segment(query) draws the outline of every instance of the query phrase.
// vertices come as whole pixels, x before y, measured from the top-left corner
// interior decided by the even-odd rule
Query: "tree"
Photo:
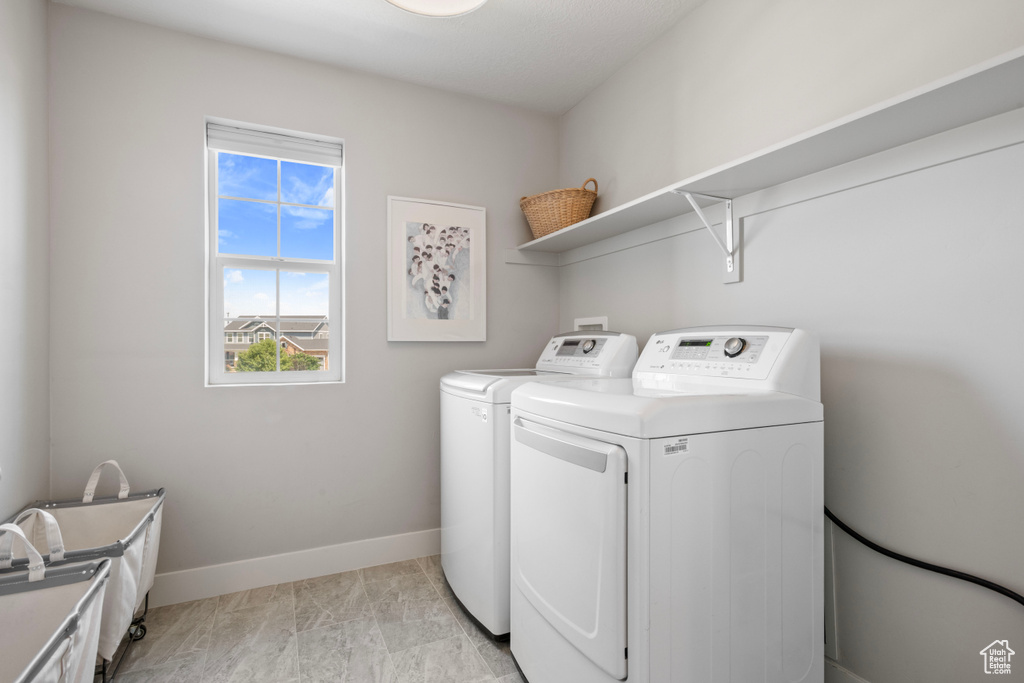
[[[301,352],[297,352],[291,355],[282,354],[282,370],[301,371],[306,370],[315,371],[320,370],[321,358]]]
[[[276,341],[272,338],[267,338],[252,345],[245,351],[238,354],[235,369],[240,372],[272,372],[276,370]]]
[[[267,338],[249,347],[246,351],[239,353],[235,367],[238,372],[272,372],[276,370],[276,341],[272,338]],[[315,371],[320,369],[321,359],[315,356],[299,352],[292,355],[281,353],[281,371],[299,371],[308,370]]]

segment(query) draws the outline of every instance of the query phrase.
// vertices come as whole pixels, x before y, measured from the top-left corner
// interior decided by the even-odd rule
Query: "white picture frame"
[[[388,341],[430,341],[457,342],[486,340],[486,212],[485,208],[438,201],[388,196]]]

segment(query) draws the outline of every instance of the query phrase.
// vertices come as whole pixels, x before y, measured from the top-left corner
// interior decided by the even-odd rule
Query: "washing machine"
[[[580,377],[629,377],[638,354],[637,340],[632,335],[603,331],[566,333],[553,337],[543,350],[534,368],[525,369],[460,371],[447,374],[440,380],[441,444],[441,564],[445,577],[463,608],[496,639],[503,639],[509,632],[509,500],[510,396],[515,388],[527,382],[554,383]]]
[[[512,394],[511,499],[511,651],[528,683],[607,683],[626,680],[642,683],[823,682],[823,410],[820,402],[818,342],[800,329],[764,327],[711,327],[676,330],[651,336],[629,379],[521,385]]]

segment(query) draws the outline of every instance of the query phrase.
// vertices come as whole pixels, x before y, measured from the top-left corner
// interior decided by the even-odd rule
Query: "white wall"
[[[912,556],[986,577],[1024,594],[1019,567],[1024,566],[1024,497],[1023,369],[1017,342],[1000,354],[995,339],[1024,339],[1019,293],[1024,287],[1018,256],[1024,248],[1024,143],[1019,145],[744,219],[744,280],[741,284],[720,285],[720,256],[711,239],[699,231],[562,268],[561,314],[564,322],[581,313],[605,313],[642,339],[654,331],[693,325],[743,323],[799,326],[817,332],[822,342],[822,391],[825,408],[825,502],[836,514],[870,538]],[[1024,642],[1020,606],[979,588],[912,569],[872,553],[836,531],[836,564],[839,662],[872,683],[972,679],[989,634]],[[1024,116],[1015,123],[1019,141],[1024,139]]]
[[[503,250],[528,239],[517,198],[552,187],[557,166],[557,122],[553,117],[155,28],[61,5],[51,7],[52,131],[52,484],[55,497],[76,495],[96,462],[115,456],[138,489],[166,486],[169,495],[158,571],[168,572],[439,527],[438,379],[456,368],[532,364],[545,340],[557,330],[557,273],[504,265]],[[347,383],[321,386],[204,388],[204,115],[344,138],[347,184]],[[388,194],[444,200],[487,207],[488,341],[484,343],[388,343],[386,339],[386,198]]]
[[[999,55],[1024,43],[1024,4],[1018,0],[861,0],[854,2],[802,0],[708,0],[561,118],[560,187],[577,186],[589,177],[596,177],[601,189],[595,213],[754,152]]]
[[[47,135],[47,3],[43,0],[6,0],[0,4],[0,122],[0,288],[0,314],[12,342],[0,372],[0,518],[5,519],[31,501],[48,497],[49,457],[49,353]]]
[[[1024,520],[1024,400],[1020,392],[1024,371],[1016,346],[1001,354],[993,340],[1024,337],[1019,299],[1024,283],[1018,257],[1024,248],[1024,145],[1017,145],[745,218],[744,282],[722,285],[718,249],[706,234],[694,232],[560,268],[560,318],[608,314],[617,328],[644,338],[660,329],[721,322],[803,326],[821,336],[823,399],[826,411],[825,504],[861,532],[904,553],[982,575],[1023,593]],[[1024,3],[1004,2],[928,2],[823,3],[711,0],[562,118],[561,186],[595,175],[602,182],[603,210],[1023,45]],[[835,533],[839,662],[871,683],[972,680],[982,675],[979,651],[997,637],[1024,643],[1020,606],[988,591],[894,563]],[[1019,115],[1001,121],[1007,139],[1024,140],[1024,119]],[[883,166],[904,160],[899,152],[877,162]]]

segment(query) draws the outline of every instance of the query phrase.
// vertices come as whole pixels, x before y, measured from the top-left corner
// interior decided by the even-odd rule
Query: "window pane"
[[[324,273],[307,273],[281,270],[280,283],[281,315],[286,316],[321,317],[326,321],[328,313],[329,287],[329,276]]]
[[[277,160],[220,152],[218,156],[217,193],[221,196],[277,201]]]
[[[282,206],[281,225],[281,256],[287,258],[297,258],[327,260],[334,260],[334,210],[299,207]]]
[[[244,325],[259,329],[257,335],[261,340],[254,343],[225,343],[225,371],[230,372],[277,372],[277,357],[276,353],[277,337],[270,326],[266,326],[250,321],[230,321],[226,324],[230,327]]]
[[[218,199],[218,249],[219,253],[257,256],[277,257],[277,205],[230,199]]]
[[[224,293],[224,312],[226,317],[239,318],[245,316],[273,319],[277,312],[276,281],[276,272],[272,270],[263,270],[226,268],[223,271]]]
[[[289,203],[328,207],[334,207],[334,168],[292,162],[282,161],[281,166],[281,201]]]

